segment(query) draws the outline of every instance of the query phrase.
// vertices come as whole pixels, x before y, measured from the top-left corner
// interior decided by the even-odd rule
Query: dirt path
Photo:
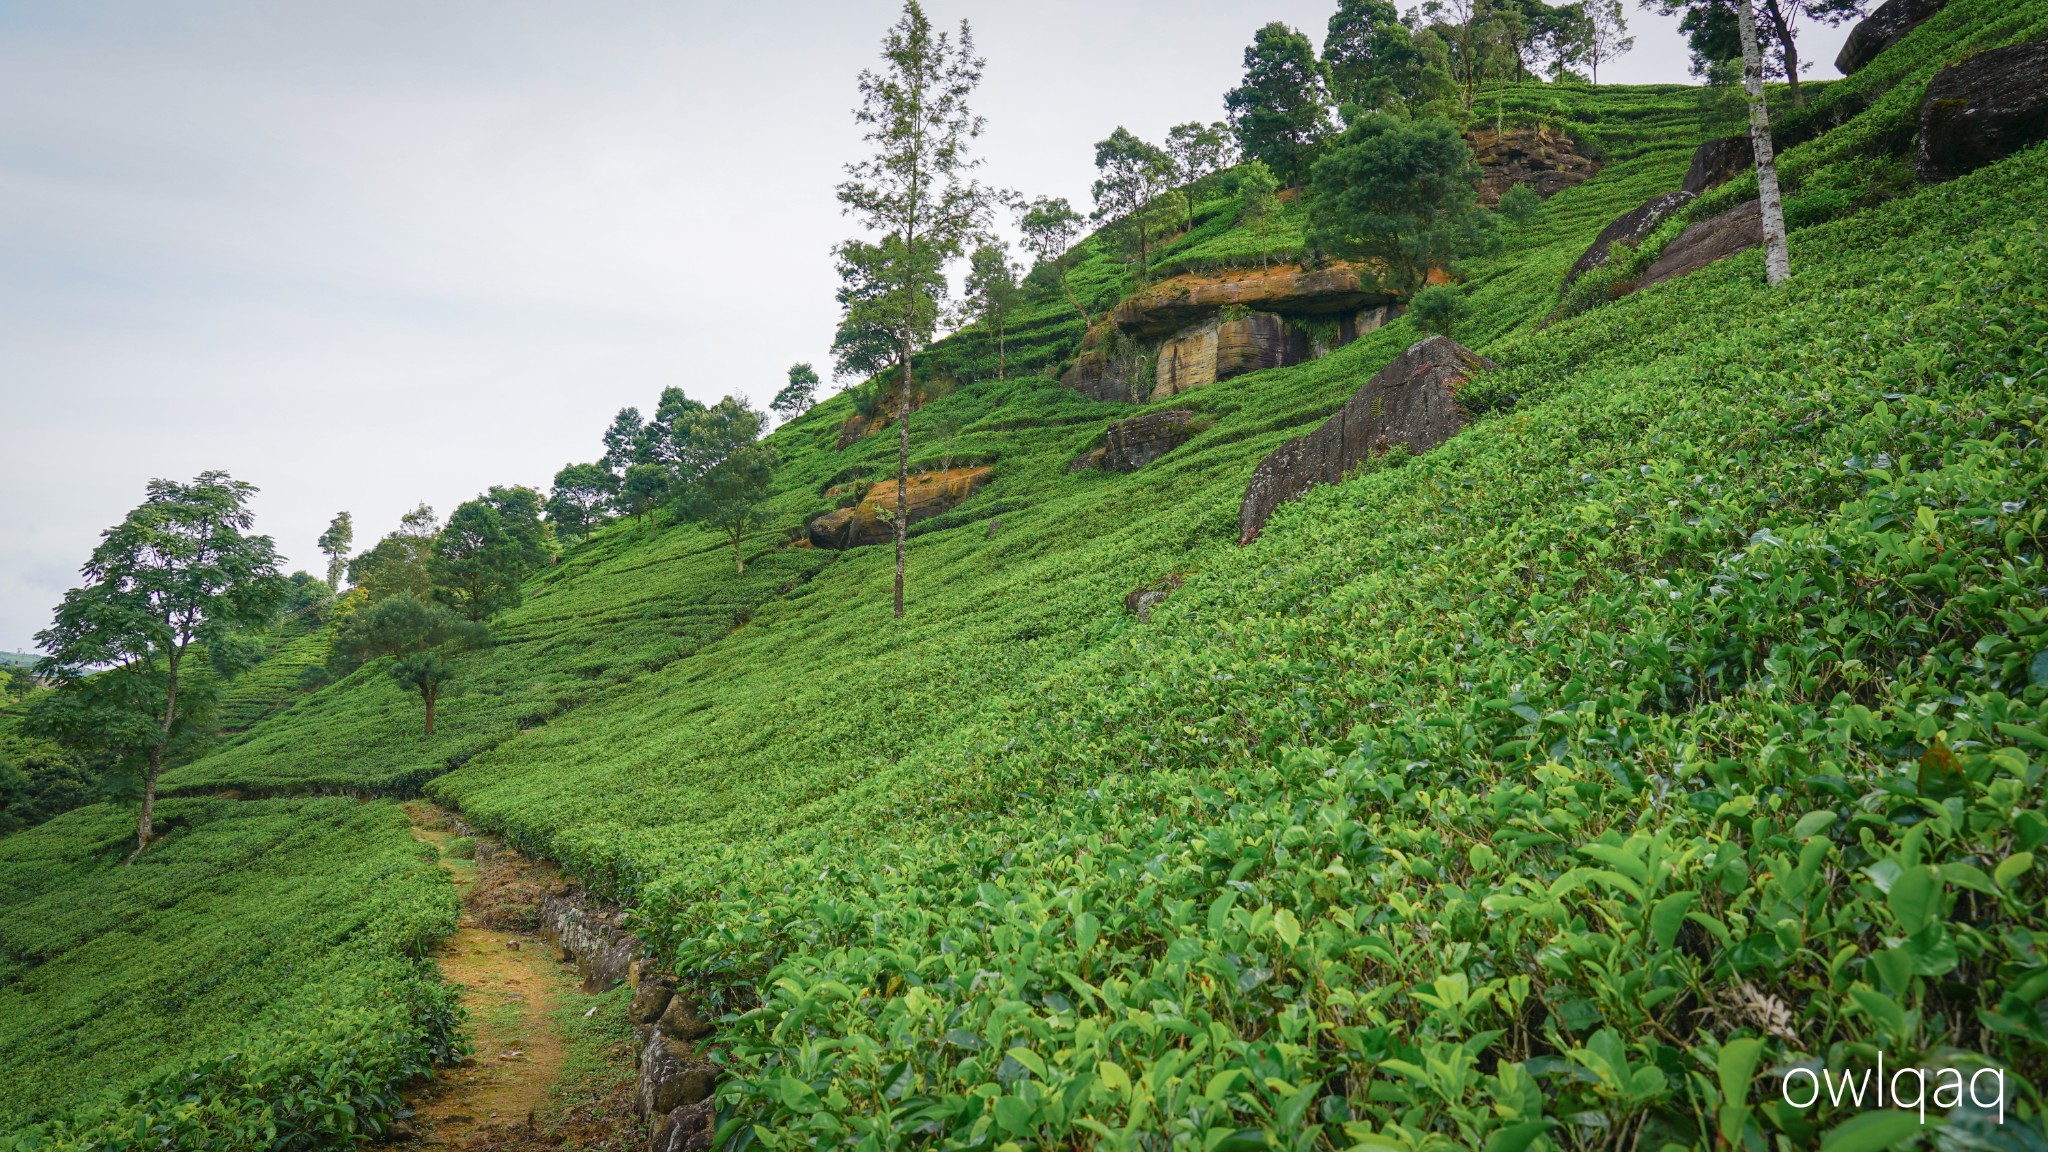
[[[557,1002],[575,993],[574,973],[556,961],[546,942],[533,935],[490,928],[479,919],[472,897],[478,877],[474,861],[451,856],[446,848],[456,835],[440,826],[433,809],[408,809],[414,819],[413,836],[434,846],[464,900],[457,930],[435,954],[446,981],[461,988],[475,1053],[465,1063],[437,1074],[428,1093],[414,1101],[417,1148],[467,1149],[498,1145],[513,1127],[531,1129],[563,1070],[567,1047],[554,1019]]]

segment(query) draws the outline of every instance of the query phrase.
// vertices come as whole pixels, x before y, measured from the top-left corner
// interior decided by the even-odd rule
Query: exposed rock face
[[[1669,245],[1637,282],[1638,289],[1686,275],[1721,259],[1763,244],[1760,201],[1749,201],[1716,217],[1690,225]]]
[[[1916,166],[1922,180],[1937,181],[1955,178],[2048,139],[2048,39],[1985,52],[1939,72],[1929,85],[1920,111],[1920,143]]]
[[[567,895],[548,895],[541,901],[540,930],[554,939],[561,959],[576,963],[584,975],[584,991],[597,993],[617,986],[633,972],[634,963],[646,949],[638,936],[621,928],[624,914],[587,908]]]
[[[642,1119],[665,1116],[678,1108],[708,1100],[717,1083],[719,1067],[698,1058],[691,1046],[657,1031],[648,1038],[640,1053],[639,1074],[635,1095],[635,1110]]]
[[[1170,573],[1157,581],[1133,590],[1125,598],[1125,607],[1141,622],[1149,620],[1149,613],[1152,608],[1166,599],[1184,583],[1185,575],[1181,573]]]
[[[1462,429],[1467,418],[1456,402],[1456,390],[1475,373],[1495,365],[1447,337],[1433,336],[1414,345],[1368,381],[1323,425],[1280,446],[1259,464],[1249,482],[1240,508],[1240,544],[1252,541],[1277,506],[1296,499],[1314,485],[1337,482],[1360,461],[1400,444],[1417,453],[1433,448]]]
[[[1150,413],[1108,424],[1100,464],[1105,469],[1123,472],[1134,471],[1160,458],[1185,441],[1191,434],[1192,413],[1184,409]]]
[[[1140,402],[1149,395],[1152,384],[1143,356],[1112,322],[1103,321],[1090,328],[1084,336],[1081,350],[1075,362],[1061,378],[1064,385],[1098,401],[1122,403]]]
[[[1306,334],[1275,313],[1256,312],[1229,319],[1217,317],[1185,329],[1168,338],[1160,347],[1155,360],[1154,382],[1148,398],[1155,400],[1166,398],[1191,388],[1259,370],[1297,364],[1309,359],[1309,342]]]
[[[1887,0],[1851,31],[1835,61],[1836,68],[1846,77],[1869,63],[1884,50],[1901,39],[1915,27],[1944,8],[1947,0]]]
[[[815,547],[844,549],[893,540],[893,526],[882,515],[895,512],[897,495],[895,479],[874,484],[858,505],[829,512],[809,522],[807,535]],[[993,468],[981,466],[918,474],[909,478],[907,525],[944,513],[964,501],[992,478]]]
[[[687,1041],[699,1040],[714,1032],[714,1026],[701,1018],[695,998],[687,993],[677,993],[670,998],[664,1012],[657,1021],[657,1027],[664,1034],[676,1039]]]
[[[1683,190],[1697,196],[1724,183],[1750,168],[1754,162],[1754,149],[1747,132],[1707,141],[1699,146],[1682,184]]]
[[[1334,263],[1312,270],[1294,264],[1234,272],[1226,276],[1182,275],[1165,280],[1121,303],[1111,312],[1110,321],[1131,337],[1160,338],[1225,310],[1236,309],[1295,315],[1334,315],[1395,302],[1394,294],[1383,287],[1371,269],[1358,264]]]
[[[1544,128],[1512,128],[1500,133],[1484,128],[1469,132],[1466,138],[1481,173],[1479,201],[1488,208],[1497,205],[1501,196],[1514,184],[1525,184],[1545,198],[1583,181],[1598,172],[1599,164],[1584,154],[1570,136]]]
[[[1695,199],[1695,194],[1688,191],[1677,191],[1658,196],[1619,218],[1602,231],[1593,243],[1565,275],[1565,283],[1569,284],[1585,273],[1606,264],[1614,244],[1637,245],[1660,225]]]

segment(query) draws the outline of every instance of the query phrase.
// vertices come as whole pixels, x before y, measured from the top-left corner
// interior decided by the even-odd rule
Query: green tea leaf
[[[1900,1111],[1885,1110],[1857,1116],[1837,1126],[1824,1135],[1821,1144],[1822,1152],[1884,1152],[1921,1133],[1924,1127],[1918,1114]]]

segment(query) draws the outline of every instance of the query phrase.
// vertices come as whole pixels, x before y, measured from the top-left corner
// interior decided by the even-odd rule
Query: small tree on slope
[[[741,548],[744,532],[760,523],[760,505],[768,495],[775,464],[774,449],[758,441],[767,419],[735,398],[728,397],[693,420],[687,435],[697,470],[678,484],[675,497],[678,519],[713,526],[727,536],[733,547],[737,575],[746,571]]]
[[[388,655],[394,659],[389,671],[395,682],[421,696],[424,707],[424,734],[433,735],[437,699],[454,672],[447,655],[456,650],[480,645],[488,639],[488,631],[481,623],[465,620],[445,606],[403,593],[352,613],[340,624],[334,644],[333,671],[341,673]]]
[[[898,363],[898,509],[907,506],[909,421],[914,385],[912,354],[933,332],[944,287],[944,269],[984,227],[996,194],[966,176],[980,162],[970,156],[970,145],[984,127],[967,103],[981,76],[982,61],[974,56],[971,30],[963,20],[957,38],[934,32],[916,0],[906,0],[901,18],[883,39],[883,68],[863,72],[859,79],[861,102],[854,115],[875,150],[869,159],[847,165],[849,179],[837,189],[840,201],[881,243],[860,248],[873,255],[866,272],[884,291],[865,305],[889,316],[886,325],[896,336]],[[894,616],[903,616],[906,516],[895,520]]]
[[[267,626],[286,593],[286,581],[277,573],[275,548],[270,537],[246,534],[254,520],[246,505],[256,488],[211,470],[189,484],[152,479],[145,501],[105,534],[82,571],[86,583],[66,594],[51,628],[36,634],[37,644],[49,655],[38,663],[38,675],[57,682],[42,730],[67,742],[114,742],[141,761],[141,804],[132,861],[151,842],[157,781],[166,753],[191,717],[180,705],[180,690],[192,650],[221,651],[238,631]]]
[[[325,532],[318,538],[317,547],[328,558],[327,573],[327,582],[332,590],[339,593],[353,542],[352,518],[349,512],[341,511],[334,516]]]

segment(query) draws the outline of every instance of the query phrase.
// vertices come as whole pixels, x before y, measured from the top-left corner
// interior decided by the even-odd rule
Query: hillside
[[[1245,480],[1271,450],[1314,427],[1424,334],[1403,317],[1305,363],[1241,375],[1139,405],[1095,401],[1062,384],[1084,328],[1064,298],[1042,298],[1009,332],[1006,380],[975,330],[932,348],[927,373],[951,382],[912,417],[914,465],[989,465],[987,487],[912,531],[908,616],[889,619],[890,549],[795,546],[841,485],[891,474],[893,434],[838,445],[856,397],[836,396],[779,430],[774,524],[748,538],[744,577],[714,533],[622,519],[566,554],[459,664],[434,737],[419,734],[417,702],[373,668],[304,694],[293,670],[320,659],[320,633],[291,638],[223,703],[241,733],[164,778],[183,825],[135,869],[132,893],[106,898],[121,812],[98,805],[0,841],[11,877],[0,913],[0,990],[23,1043],[9,1042],[0,1123],[43,1117],[99,1092],[110,1117],[150,1108],[166,1070],[277,1034],[313,1053],[387,1034],[398,1062],[448,1042],[414,956],[450,915],[445,882],[409,845],[391,797],[424,794],[628,906],[662,962],[727,1010],[711,1047],[729,1070],[722,1102],[765,1145],[1383,1147],[1808,1146],[1856,1112],[1744,1106],[1729,1093],[1800,1061],[2001,1067],[2037,1136],[2048,1061],[2041,779],[2048,623],[2042,567],[2048,308],[2048,151],[2039,146],[1947,184],[1904,181],[1896,139],[1938,66],[1969,51],[2048,34],[2043,4],[1956,0],[1851,79],[1810,89],[1785,158],[1795,278],[1766,297],[1757,251],[1565,316],[1562,278],[1606,224],[1680,182],[1709,125],[1693,89],[1515,86],[1495,114],[1568,132],[1601,166],[1465,271],[1470,316],[1451,335],[1496,363],[1457,395],[1473,422],[1432,452],[1388,456],[1281,508],[1252,544],[1237,543]],[[1302,246],[1298,208],[1247,229],[1220,188],[1160,256],[1162,275],[1287,262]],[[123,1068],[80,1058],[70,1035],[109,1000],[90,955],[119,946],[123,964],[161,974],[127,1019],[150,1039]],[[1192,437],[1134,473],[1070,469],[1114,419],[1186,410]],[[366,1005],[360,1033],[268,1022],[309,985]],[[1130,271],[1092,238],[1071,276],[1092,312],[1131,296]],[[236,969],[235,937],[255,908],[302,946]],[[1747,175],[1701,197],[1685,219],[1703,220],[1755,194]],[[1173,575],[1186,581],[1140,621],[1124,597]]]

